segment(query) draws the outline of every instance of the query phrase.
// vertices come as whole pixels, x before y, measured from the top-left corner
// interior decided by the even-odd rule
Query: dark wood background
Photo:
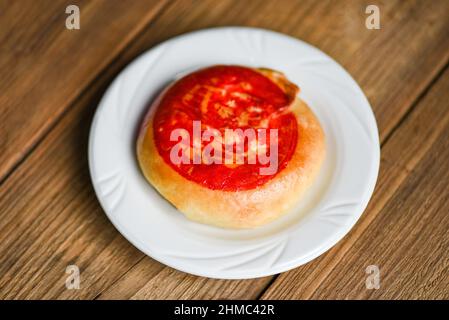
[[[162,0],[158,1],[84,0],[57,1],[51,0],[0,0],[0,297],[10,299],[28,298],[87,299],[129,298],[242,299],[309,299],[449,298],[449,69],[449,0],[326,1],[230,0]],[[94,111],[105,89],[119,71],[136,56],[158,43],[182,33],[207,27],[228,25],[258,26],[285,33],[304,40],[326,52],[344,66],[359,83],[372,104],[379,126],[382,150],[381,169],[376,189],[368,208],[351,232],[332,249],[310,263],[279,275],[251,280],[215,280],[188,275],[165,266],[142,254],[120,235],[105,216],[94,194],[89,177],[86,152],[88,133]],[[77,4],[81,11],[81,30],[65,29],[65,8],[70,4]],[[365,9],[368,4],[378,4],[381,15],[381,30],[365,29]],[[67,291],[65,267],[70,264],[79,265],[81,272],[81,289]],[[365,286],[367,265],[378,265],[381,272],[380,290],[368,290]]]

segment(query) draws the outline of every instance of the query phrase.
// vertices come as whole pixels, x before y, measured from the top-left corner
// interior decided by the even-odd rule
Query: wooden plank
[[[441,227],[447,231],[449,226],[443,215],[448,215],[447,189],[435,190],[435,195],[431,193],[432,186],[439,188],[440,180],[444,181],[444,173],[439,172],[443,169],[447,170],[447,162],[443,155],[436,158],[436,154],[444,152],[446,145],[441,141],[447,138],[449,119],[447,108],[447,100],[449,96],[449,68],[440,77],[436,84],[388,141],[382,149],[381,171],[375,193],[367,209],[351,232],[335,247],[315,261],[279,276],[263,295],[264,299],[346,298],[387,297],[413,298],[427,296],[417,291],[413,295],[413,290],[423,288],[434,291],[435,297],[442,294],[438,277],[444,276],[444,270],[427,268],[420,279],[416,279],[409,269],[405,268],[401,276],[405,283],[398,284],[399,279],[393,279],[387,291],[374,292],[367,290],[361,283],[366,277],[364,270],[369,264],[379,264],[382,269],[391,267],[390,263],[394,261],[401,265],[406,261],[416,268],[421,263],[423,267],[433,259],[432,254],[436,255],[442,260],[446,259],[446,267],[449,260],[448,252],[440,252],[441,246],[448,240],[438,236]],[[403,250],[392,253],[386,251],[385,247],[402,239],[418,250],[417,254]],[[424,173],[432,170],[439,174],[430,178]],[[435,235],[429,234],[427,228],[435,228]],[[435,250],[429,250],[425,241],[434,246]],[[413,240],[422,245],[420,249],[412,244]],[[354,281],[343,282],[352,276]],[[415,228],[421,228],[420,234],[416,233]],[[411,188],[416,188],[419,198]],[[428,224],[425,228],[421,225],[424,221]],[[428,164],[432,159],[436,164]],[[436,277],[431,282],[428,277]],[[372,261],[361,267],[368,260]],[[421,217],[423,221],[414,219]],[[427,182],[420,183],[420,179]],[[436,208],[432,205],[441,206]]]
[[[322,1],[291,2],[267,1],[202,1],[198,2],[180,1],[171,4],[145,31],[142,35],[119,56],[110,69],[94,83],[33,152],[8,178],[0,188],[0,296],[10,298],[93,298],[98,296],[102,298],[153,298],[155,293],[162,298],[197,297],[224,298],[255,298],[271,278],[239,281],[212,280],[183,274],[166,267],[146,257],[122,238],[107,220],[96,200],[91,187],[85,155],[88,128],[93,110],[106,85],[121,67],[143,50],[169,37],[187,31],[214,25],[248,25],[266,27],[303,38],[330,53],[350,70],[369,94],[376,114],[394,102],[398,115],[390,118],[380,115],[382,137],[397,124],[399,119],[447,59],[447,39],[444,31],[448,22],[444,19],[435,20],[435,12],[420,3],[396,1],[389,1],[383,4],[381,10],[385,16],[384,23],[390,27],[375,32],[352,25],[350,29],[346,23],[364,22],[359,10],[365,3]],[[81,267],[81,290],[65,290],[65,266],[72,263]],[[389,78],[397,73],[415,78],[392,99],[389,94],[396,89],[397,81]],[[421,9],[419,21],[410,24],[405,17],[395,12],[400,9],[407,14]],[[375,52],[373,43],[383,43],[395,52],[393,58],[388,51]],[[398,43],[396,33],[409,37],[410,42]],[[384,73],[367,76],[366,70],[382,69]],[[417,27],[428,22],[426,37]],[[431,53],[421,46],[432,46]],[[385,181],[387,189],[393,187]],[[415,30],[415,38],[410,38]]]
[[[361,299],[449,299],[449,239],[448,235],[449,225],[449,194],[447,186],[449,179],[449,164],[447,160],[449,156],[449,128],[447,124],[442,133],[425,155],[394,196],[386,205],[352,249],[346,254],[330,276],[326,278],[311,298],[338,298]],[[366,274],[360,273],[369,265],[379,266],[381,278],[380,290],[367,290],[365,284]],[[449,95],[445,94],[446,102]]]
[[[85,90],[100,72],[115,58],[161,9],[165,1],[134,0],[131,4],[121,0],[73,1],[57,1],[45,0],[41,1],[23,0],[21,1],[5,1],[1,4],[0,35],[1,50],[0,55],[0,89],[2,93],[0,97],[0,180],[0,182],[52,126],[78,95]],[[80,9],[80,30],[66,30],[65,21],[68,16],[65,12],[68,4],[76,4]]]
[[[141,258],[141,254],[118,233],[110,223],[97,203],[93,190],[89,183],[89,176],[86,156],[88,131],[99,94],[105,89],[98,85],[91,89],[63,119],[44,141],[41,147],[36,149],[19,169],[12,174],[1,187],[0,206],[1,210],[0,229],[0,297],[5,298],[63,298],[67,297],[86,298],[93,298]],[[79,266],[81,273],[81,289],[70,291],[65,288],[65,269],[70,263]]]

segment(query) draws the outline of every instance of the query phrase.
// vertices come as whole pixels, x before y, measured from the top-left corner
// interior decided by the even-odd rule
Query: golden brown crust
[[[298,124],[298,140],[295,152],[285,168],[265,184],[254,189],[235,192],[213,190],[189,180],[183,177],[169,166],[159,154],[154,141],[153,130],[153,122],[154,110],[151,110],[140,133],[137,145],[138,161],[145,176],[152,185],[170,202],[190,219],[202,223],[228,228],[250,228],[262,225],[274,220],[289,211],[298,201],[301,195],[311,184],[316,176],[324,158],[325,148],[324,133],[318,121],[305,102],[295,97],[289,109],[295,114]],[[288,93],[292,94],[297,92],[298,88],[292,84],[280,73],[265,69],[258,70],[269,77]]]

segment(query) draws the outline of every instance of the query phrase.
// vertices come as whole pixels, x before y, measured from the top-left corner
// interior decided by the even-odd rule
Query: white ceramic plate
[[[380,153],[377,127],[370,105],[359,86],[341,66],[321,51],[299,40],[267,30],[235,27],[226,27],[199,31],[176,37],[153,48],[139,57],[120,73],[108,89],[100,103],[91,128],[89,146],[89,163],[92,180],[98,198],[104,210],[117,229],[140,250],[164,264],[191,274],[215,278],[237,279],[261,277],[286,271],[308,262],[332,247],[350,230],[364,210],[373,191],[378,174]],[[154,190],[142,175],[136,161],[135,147],[137,130],[148,103],[161,88],[181,75],[201,67],[216,64],[235,64],[258,67],[266,67],[281,71],[301,88],[300,97],[308,103],[319,119],[326,134],[327,156],[319,178],[294,211],[269,225],[251,230],[229,230],[198,224],[188,220]]]

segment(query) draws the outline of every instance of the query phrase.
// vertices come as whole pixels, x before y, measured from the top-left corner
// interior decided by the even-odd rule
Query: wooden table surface
[[[89,0],[0,0],[0,297],[8,299],[36,298],[55,299],[179,299],[366,299],[424,299],[449,298],[449,0],[321,1],[157,0]],[[367,209],[351,232],[333,248],[310,263],[279,275],[249,280],[216,280],[189,275],[165,266],[146,256],[135,248],[113,227],[100,207],[90,183],[87,160],[87,138],[93,114],[105,89],[120,70],[141,53],[159,43],[176,35],[203,28],[228,25],[256,26],[279,31],[306,41],[327,53],[346,68],[361,86],[372,105],[379,126],[381,145],[381,167],[376,189]],[[367,4],[376,4],[380,8],[381,30],[368,30],[365,26]],[[81,12],[81,29],[67,30],[65,9],[70,4],[78,5]],[[80,290],[68,290],[65,285],[67,264],[80,267]],[[365,269],[370,265],[377,265],[380,271],[380,289],[367,289]]]

